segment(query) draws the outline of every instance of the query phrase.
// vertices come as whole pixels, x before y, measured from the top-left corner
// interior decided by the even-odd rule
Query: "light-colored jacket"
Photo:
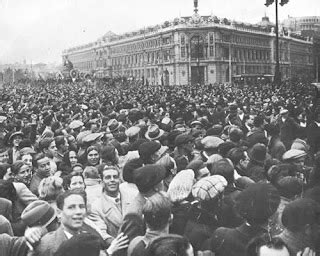
[[[121,185],[120,188],[120,197],[121,199],[120,210],[116,205],[103,191],[100,197],[92,203],[91,208],[91,212],[88,217],[95,222],[96,226],[101,230],[103,239],[107,239],[111,235],[112,237],[116,237],[119,229],[123,222],[123,217],[127,210],[126,210],[134,198],[134,194],[130,193],[130,191],[126,191]]]

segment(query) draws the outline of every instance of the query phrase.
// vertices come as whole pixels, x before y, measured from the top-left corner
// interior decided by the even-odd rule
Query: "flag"
[[[273,1],[275,0],[266,0],[265,6],[267,6],[267,7],[275,2]]]
[[[281,0],[280,5],[282,6],[288,3],[290,1],[288,0]]]

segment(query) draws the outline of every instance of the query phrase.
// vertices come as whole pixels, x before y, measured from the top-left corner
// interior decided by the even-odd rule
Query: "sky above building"
[[[47,62],[62,62],[61,54],[64,49],[75,46],[95,41],[104,34],[109,31],[119,34],[148,26],[162,23],[180,16],[189,16],[193,14],[193,0],[74,0],[0,0],[0,64],[18,62],[22,62],[25,58],[28,63]],[[265,14],[270,17],[271,22],[275,20],[275,9],[274,5],[267,8],[264,6],[265,0],[199,0],[199,15],[214,15],[224,18],[251,23],[258,23]],[[320,7],[319,0],[289,0],[288,4],[279,8],[279,19],[283,20],[289,16],[320,16]]]

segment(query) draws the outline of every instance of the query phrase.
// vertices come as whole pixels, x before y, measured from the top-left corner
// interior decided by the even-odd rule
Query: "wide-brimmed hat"
[[[56,214],[55,209],[47,202],[42,200],[38,200],[29,204],[24,210],[21,215],[22,220],[27,226],[31,227],[38,226],[42,226],[46,227],[47,226],[56,218]]]
[[[23,137],[24,136],[23,132],[19,131],[12,133],[9,138],[9,141],[13,140],[14,137],[19,136]]]
[[[107,124],[108,129],[110,132],[114,132],[118,130],[121,127],[122,123],[123,122],[119,122],[115,119],[111,119]]]
[[[164,133],[164,131],[157,126],[159,125],[153,124],[149,126],[147,131],[145,135],[146,138],[150,140],[156,140],[160,138]]]

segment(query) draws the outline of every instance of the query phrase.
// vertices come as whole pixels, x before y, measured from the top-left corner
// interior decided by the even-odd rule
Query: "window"
[[[185,36],[183,34],[181,37],[181,45],[184,45],[185,43]]]
[[[209,50],[209,54],[210,56],[214,56],[214,47],[212,46],[210,46]]]
[[[199,36],[195,36],[191,38],[190,44],[191,58],[196,59],[203,58],[204,56],[204,43],[202,37]]]
[[[181,57],[184,58],[185,58],[185,47],[181,47]]]
[[[210,44],[213,44],[213,34],[210,34],[209,41]]]

